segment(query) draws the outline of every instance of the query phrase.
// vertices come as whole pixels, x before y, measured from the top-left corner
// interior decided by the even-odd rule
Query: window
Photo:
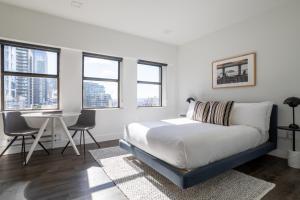
[[[158,107],[162,106],[162,67],[167,65],[166,64],[150,62],[148,61],[139,60],[138,62],[137,73],[137,101],[138,107]]]
[[[122,58],[100,55],[87,53],[83,53],[83,101],[82,99],[83,108],[87,109],[88,108],[92,109],[105,108],[119,108],[119,89],[120,83],[119,79],[120,73],[120,63],[122,60]]]
[[[59,56],[60,50],[55,48],[45,47],[7,41],[0,41],[1,51],[1,84],[2,110],[21,110],[44,109],[59,109],[59,94],[58,90],[59,82]]]

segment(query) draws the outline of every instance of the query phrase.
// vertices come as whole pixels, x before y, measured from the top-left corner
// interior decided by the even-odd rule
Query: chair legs
[[[39,145],[46,151],[48,155],[50,154],[48,150],[43,146],[41,142],[38,142]],[[35,139],[35,137],[36,136],[32,135],[32,138]]]
[[[21,151],[21,155],[23,158],[23,162],[25,159],[25,149],[24,151],[25,145],[25,138],[26,137],[22,136],[22,144]],[[24,164],[25,164],[25,163],[24,162]]]
[[[81,149],[82,139],[83,134],[81,130],[80,135],[80,147]]]
[[[22,136],[22,143],[21,152],[21,156],[23,156],[23,162],[25,166],[26,164],[26,152],[25,145],[26,147],[25,140],[25,136]]]
[[[82,131],[83,137],[83,142],[84,156],[84,160],[85,158],[85,131]]]
[[[23,155],[23,151],[24,153],[23,149],[24,145],[24,136],[22,136],[21,149],[21,153],[20,151],[21,155],[22,157]]]
[[[85,147],[86,149],[85,144],[85,131],[84,130],[80,131],[80,149],[82,144],[83,144],[83,145],[84,159],[85,157],[85,149],[86,151]],[[92,139],[98,147],[99,149],[100,147],[100,146],[96,140],[90,132],[89,130],[86,130],[88,134]],[[64,153],[66,149],[70,142],[68,142],[63,149],[61,153],[62,154]],[[75,136],[78,131],[76,130],[72,136],[72,138]]]
[[[63,154],[70,142],[69,140],[68,142],[63,149],[61,153],[62,154]],[[75,136],[78,131],[76,130],[72,136],[72,138]]]
[[[98,147],[99,149],[100,147],[100,146],[96,140],[92,135],[88,129],[87,131],[89,135]]]
[[[3,151],[0,155],[0,158],[8,149],[15,141],[18,137],[19,136],[15,136],[5,149]]]
[[[21,156],[22,156],[24,161],[24,165],[26,165],[26,151],[25,136],[22,136],[21,151]],[[18,137],[19,136],[15,136],[8,145],[3,151],[0,155],[0,157],[6,152],[11,145],[15,142]],[[47,149],[41,144],[43,143],[38,142],[38,143],[47,153],[49,156],[49,153]],[[35,139],[35,136],[33,135],[32,134],[32,138]]]
[[[22,136],[21,156],[23,157],[24,165],[26,165],[26,160],[25,145],[25,138],[26,137]],[[0,155],[0,158],[8,149],[15,141],[18,137],[19,136],[15,136],[5,149],[3,151]]]

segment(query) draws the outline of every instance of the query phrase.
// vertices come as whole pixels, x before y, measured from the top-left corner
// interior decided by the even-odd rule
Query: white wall
[[[232,100],[245,102],[270,100],[279,105],[279,124],[285,125],[290,123],[291,119],[291,111],[288,106],[282,104],[285,98],[291,96],[296,96],[300,97],[300,64],[299,60],[300,52],[300,25],[299,21],[300,17],[300,1],[293,1],[293,3],[247,21],[222,30],[195,41],[189,43],[180,47],[178,51],[178,61],[179,111],[183,112],[187,106],[184,101],[187,97],[192,96],[208,100],[212,99],[219,100]],[[211,65],[212,61],[253,51],[257,52],[257,85],[254,87],[242,88],[212,89],[212,67]],[[280,131],[279,146],[279,150],[273,153],[280,156],[286,156],[286,150],[291,148],[291,140],[286,138],[286,134]],[[300,125],[300,107],[297,110],[297,121]],[[298,135],[297,147],[300,151],[300,135]]]
[[[176,79],[176,74],[177,48],[174,46],[135,36],[111,30],[64,19],[11,6],[0,4],[0,38],[5,39],[21,41],[36,44],[48,45],[62,48],[60,62],[60,102],[62,110],[71,111],[79,111],[81,108],[81,101],[82,51],[90,52],[121,57],[124,59],[121,68],[121,89],[122,93],[121,97],[122,105],[121,109],[111,109],[97,110],[96,128],[92,131],[98,140],[107,140],[121,137],[124,125],[133,121],[161,119],[175,116],[176,112],[176,95],[175,91]],[[167,103],[165,107],[159,108],[136,108],[136,63],[137,59],[142,59],[166,63],[168,64],[165,82],[167,89],[167,93],[164,97]],[[30,121],[29,123],[34,126],[39,126],[40,121]],[[75,119],[67,120],[70,124]],[[62,130],[58,127],[58,133]],[[58,142],[56,146],[62,145]]]

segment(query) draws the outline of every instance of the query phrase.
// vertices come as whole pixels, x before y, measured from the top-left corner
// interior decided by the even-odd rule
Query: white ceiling
[[[290,0],[0,0],[2,2],[69,19],[112,29],[172,44],[180,45],[221,29],[263,13],[276,7],[288,2]]]

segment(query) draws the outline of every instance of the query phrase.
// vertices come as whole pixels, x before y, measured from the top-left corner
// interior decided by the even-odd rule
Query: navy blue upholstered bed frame
[[[216,161],[205,166],[200,167],[189,171],[184,171],[174,167],[171,165],[151,155],[129,143],[124,140],[120,140],[120,147],[126,150],[132,154],[137,158],[152,168],[178,186],[184,189],[191,187],[219,174],[233,168],[259,157],[277,148],[277,107],[275,104],[272,109],[270,124],[269,136],[269,140],[265,143],[259,146],[245,151],[231,156],[221,160]]]

